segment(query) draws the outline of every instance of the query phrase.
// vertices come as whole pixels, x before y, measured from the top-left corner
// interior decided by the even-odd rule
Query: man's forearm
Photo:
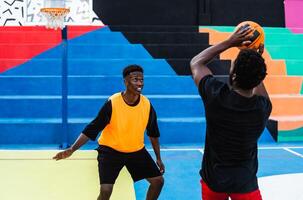
[[[86,143],[89,139],[85,134],[81,133],[77,139],[71,147],[72,150],[75,151],[77,150]]]
[[[216,56],[226,50],[231,47],[230,43],[226,40],[222,42],[215,45],[204,50],[193,58],[191,61],[191,66],[200,66],[205,65],[209,62]]]
[[[208,67],[205,65],[209,62],[216,56],[227,49],[231,47],[231,44],[228,39],[218,44],[208,48],[204,50],[193,58],[190,63],[191,70],[192,74],[192,76],[196,85],[199,86],[200,80],[204,77],[208,75],[211,75],[212,73]]]
[[[154,151],[156,156],[157,160],[161,160],[160,149],[159,141],[158,138],[149,137]]]

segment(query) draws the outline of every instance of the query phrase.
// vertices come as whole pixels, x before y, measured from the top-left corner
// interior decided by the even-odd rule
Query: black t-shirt
[[[110,122],[111,118],[112,110],[112,105],[111,100],[108,100],[102,107],[99,112],[95,119],[90,122],[85,128],[82,132],[84,134],[92,140],[95,140],[98,135],[106,126]],[[151,103],[150,105],[150,110],[148,122],[146,129],[147,131],[147,135],[151,137],[159,137],[160,135],[159,129],[158,126],[156,113]],[[135,106],[140,102],[140,98],[138,98],[138,100],[132,105],[128,105],[131,106]]]
[[[269,99],[265,97],[255,95],[249,98],[242,96],[229,88],[227,84],[219,81],[211,75],[209,75],[201,79],[199,86],[199,92],[204,104],[206,120],[206,132],[205,147],[200,175],[210,188],[216,192],[237,193],[244,193],[256,190],[258,186],[256,174],[258,169],[257,150],[257,141],[264,129],[272,109],[271,103]]]

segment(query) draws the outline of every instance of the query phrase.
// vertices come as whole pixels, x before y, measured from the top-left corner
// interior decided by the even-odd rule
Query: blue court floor
[[[303,188],[302,184],[303,176],[303,143],[281,144],[263,144],[259,145],[258,155],[259,157],[259,169],[258,174],[260,189],[264,200],[303,200]],[[165,181],[165,185],[161,194],[160,200],[201,200],[201,195],[199,170],[201,165],[201,161],[203,154],[203,149],[195,145],[186,147],[181,146],[162,148],[162,159],[166,166]],[[146,181],[139,181],[135,186],[136,195],[138,200],[144,200],[147,185]]]
[[[37,146],[0,146],[2,169],[2,175],[8,177],[0,179],[0,185],[16,187],[16,184],[22,188],[27,185],[28,189],[24,191],[26,192],[31,190],[36,191],[37,184],[41,188],[36,192],[38,196],[45,200],[53,199],[62,200],[60,199],[69,200],[76,194],[74,188],[80,188],[77,194],[79,200],[86,196],[91,195],[88,199],[95,199],[99,187],[98,182],[96,155],[96,151],[80,151],[70,159],[57,162],[50,159],[59,150],[52,146],[41,147]],[[264,200],[303,200],[303,188],[302,184],[303,176],[303,143],[279,144],[272,143],[268,144],[260,144],[258,152],[259,156],[259,167],[258,176],[260,189]],[[161,150],[162,159],[166,167],[166,173],[164,174],[165,184],[159,200],[201,200],[200,178],[199,171],[203,154],[203,145],[162,145]],[[132,182],[130,176],[124,173],[123,177],[113,200],[144,200],[148,185],[145,180],[139,181],[132,186]],[[0,194],[1,200],[15,200],[11,195],[17,196],[18,193],[5,193],[3,190]],[[30,148],[32,151],[30,160],[21,154],[14,151],[21,150],[26,153]],[[92,150],[95,146],[87,145],[82,150]],[[150,146],[147,147],[153,157],[154,154]],[[58,186],[66,180],[66,186],[60,187]],[[41,183],[45,183],[46,187],[42,189]],[[26,166],[29,170],[24,175]],[[54,171],[50,176],[47,171]],[[49,198],[45,198],[45,192]],[[48,170],[41,170],[41,167]],[[24,198],[30,200],[34,198]],[[81,175],[80,179],[76,176]],[[8,166],[6,169],[4,165]]]

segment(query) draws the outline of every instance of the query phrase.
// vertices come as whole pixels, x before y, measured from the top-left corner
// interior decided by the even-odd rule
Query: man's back
[[[219,192],[227,192],[240,193],[252,191],[258,188],[256,174],[258,166],[257,157],[257,141],[264,129],[271,110],[271,103],[267,98],[260,96],[245,97],[239,94],[235,91],[229,89],[228,85],[216,80],[213,76],[209,75],[204,77],[200,82],[199,87],[199,91],[204,103],[207,123],[205,149],[202,168],[200,172],[203,179],[212,190]]]

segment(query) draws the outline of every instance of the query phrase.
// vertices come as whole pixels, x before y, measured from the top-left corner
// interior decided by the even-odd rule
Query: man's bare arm
[[[190,63],[192,74],[195,84],[198,86],[201,79],[206,76],[212,73],[206,65],[209,62],[216,56],[219,54],[232,47],[243,45],[248,45],[246,44],[252,43],[248,40],[252,37],[248,34],[252,32],[252,30],[249,26],[244,29],[241,27],[233,33],[228,39],[218,44],[208,48],[204,50],[193,58]]]
[[[53,159],[57,160],[64,159],[69,157],[77,150],[86,143],[90,139],[87,136],[82,133],[81,133],[73,145],[69,148],[56,154],[53,158]]]
[[[165,171],[165,167],[163,163],[161,158],[160,151],[159,139],[156,137],[149,137],[150,140],[154,151],[156,156],[156,162],[159,168],[161,173],[163,174]]]
[[[211,75],[212,73],[208,67],[205,65],[208,63],[216,56],[230,47],[229,43],[226,41],[225,41],[218,44],[208,48],[203,51],[197,55],[191,60],[190,65],[192,73],[193,78],[196,85],[198,86],[200,81],[204,76]]]
[[[266,89],[264,84],[263,81],[258,85],[258,86],[254,88],[253,93],[255,95],[263,96],[269,99],[269,96]]]

